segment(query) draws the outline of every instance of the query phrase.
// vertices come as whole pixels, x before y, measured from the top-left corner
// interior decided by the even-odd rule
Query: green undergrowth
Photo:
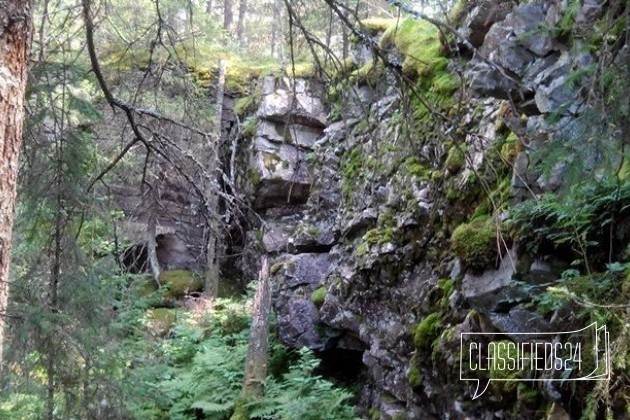
[[[594,182],[585,182],[575,185],[563,194],[545,194],[537,200],[529,200],[514,206],[510,210],[507,226],[511,231],[513,236],[521,243],[521,251],[533,255],[547,254],[560,251],[575,268],[601,271],[610,261],[619,261],[628,256],[624,246],[628,243],[630,236],[624,229],[617,229],[630,215],[630,209],[626,203],[630,200],[630,182],[619,183],[616,179],[604,179]]]
[[[541,284],[520,279],[515,282],[530,297],[528,305],[546,317],[570,313],[570,322],[583,326],[596,322],[598,326],[605,325],[610,335],[610,359],[613,376],[621,384],[614,393],[605,385],[578,389],[580,399],[585,402],[582,418],[594,419],[605,411],[614,419],[629,410],[628,375],[630,363],[630,329],[627,320],[630,315],[627,303],[630,296],[630,236],[626,227],[630,216],[630,183],[610,174],[597,179],[583,180],[573,184],[565,190],[543,195],[536,200],[531,200],[512,206],[506,225],[519,242],[519,257],[555,258],[553,269],[556,278]],[[593,363],[585,358],[586,371],[592,370],[588,363]],[[589,342],[582,354],[588,354]]]
[[[141,329],[128,329],[117,349],[121,365],[128,366],[120,380],[125,388],[125,404],[132,418],[173,418],[184,419],[205,418],[228,419],[232,413],[240,396],[247,349],[251,302],[246,300],[218,299],[211,310],[192,312],[182,309],[156,309],[145,311],[140,304],[131,310],[125,323],[131,320],[144,326],[160,321],[161,334],[143,334]],[[312,352],[305,349],[292,354],[271,336],[269,358],[269,375],[265,383],[265,396],[259,400],[245,402],[251,417],[284,418],[288,419],[309,418],[308,413],[323,412],[330,418],[353,419],[353,408],[349,402],[352,396],[349,392],[314,374],[319,362]]]
[[[91,368],[101,370],[96,404],[113,404],[100,407],[89,405],[90,413],[102,412],[102,416],[88,418],[158,419],[229,419],[240,400],[248,346],[252,298],[216,299],[211,307],[152,307],[160,297],[158,292],[148,296],[138,295],[138,285],[123,276],[115,281],[120,290],[117,303],[117,315],[109,326],[108,339],[98,351],[99,359],[90,362]],[[315,373],[320,361],[311,350],[290,350],[280,344],[273,334],[275,327],[272,322],[270,326],[268,373],[264,386],[264,396],[254,401],[244,401],[250,418],[312,419],[320,418],[355,419],[351,393]],[[45,418],[46,375],[42,370],[26,372],[12,365],[4,373],[4,379],[15,381],[28,375],[28,386],[0,395],[0,418],[13,419]],[[85,362],[81,355],[68,350],[67,358],[77,364]],[[28,356],[36,359],[44,356],[35,352]],[[85,413],[79,406],[77,413]]]

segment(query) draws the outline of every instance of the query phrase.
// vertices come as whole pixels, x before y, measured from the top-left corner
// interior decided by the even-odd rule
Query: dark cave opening
[[[363,351],[335,348],[317,352],[317,355],[321,361],[319,367],[313,372],[346,387],[352,387],[356,386],[365,367],[362,361]]]

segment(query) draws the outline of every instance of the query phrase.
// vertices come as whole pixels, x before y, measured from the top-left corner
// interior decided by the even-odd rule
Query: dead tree
[[[254,299],[252,311],[252,321],[250,329],[250,335],[242,391],[242,403],[238,405],[231,420],[236,420],[247,417],[246,409],[243,403],[254,398],[258,398],[262,396],[263,392],[263,383],[267,375],[268,354],[269,317],[271,310],[271,298],[269,280],[268,258],[265,255],[262,260],[261,268],[259,274],[259,284]]]

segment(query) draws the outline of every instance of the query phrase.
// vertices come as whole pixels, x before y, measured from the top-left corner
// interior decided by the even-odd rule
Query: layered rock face
[[[460,332],[562,331],[575,325],[571,315],[558,312],[545,317],[529,304],[533,296],[514,279],[533,285],[551,283],[568,264],[562,255],[528,252],[495,227],[506,217],[503,207],[542,193],[561,190],[565,185],[566,167],[561,161],[546,172],[539,167],[541,145],[598,130],[597,124],[585,125],[583,115],[589,111],[584,94],[590,78],[575,76],[575,70],[592,66],[597,57],[579,45],[569,45],[558,28],[568,12],[566,2],[547,1],[518,5],[511,2],[470,1],[458,21],[458,29],[469,41],[454,37],[448,54],[436,30],[427,47],[443,51],[415,74],[417,93],[396,77],[409,71],[410,64],[395,64],[365,78],[361,68],[347,77],[352,83],[327,96],[320,81],[265,78],[255,135],[244,140],[249,152],[246,167],[241,168],[241,182],[260,218],[258,231],[251,231],[242,266],[252,264],[263,252],[273,257],[274,302],[279,338],[291,348],[306,346],[334,358],[335,351],[351,354],[362,367],[355,379],[362,385],[358,400],[364,417],[392,419],[467,418],[569,418],[580,414],[584,406],[569,402],[576,396],[584,397],[588,388],[550,384],[537,386],[491,387],[488,398],[472,401],[474,386],[459,380]],[[573,21],[587,24],[601,16],[596,3],[586,1],[570,9]],[[581,144],[580,153],[586,154],[586,171],[597,169],[601,156],[593,145]],[[393,63],[409,63],[395,32],[389,53]],[[365,47],[358,45],[356,61],[370,66]],[[330,107],[343,110],[333,118],[325,116]]]

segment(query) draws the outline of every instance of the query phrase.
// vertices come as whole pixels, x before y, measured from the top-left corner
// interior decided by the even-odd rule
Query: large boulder
[[[460,27],[460,31],[468,40],[473,46],[477,48],[481,46],[488,31],[493,24],[504,19],[510,10],[512,5],[511,1],[502,0],[498,1],[483,0],[477,2],[472,7],[470,11],[465,17]]]
[[[272,77],[266,77],[263,83],[263,91],[264,95],[257,113],[258,118],[284,123],[293,122],[308,126],[323,128],[327,125],[327,113],[321,98],[323,97],[323,89],[321,85],[315,82],[302,79],[293,80],[286,77],[279,79]]]
[[[308,347],[312,349],[323,349],[325,345],[325,338],[321,337],[318,327],[319,321],[318,309],[312,296],[315,291],[323,285],[331,267],[331,256],[327,254],[309,254],[285,255],[278,264],[282,267],[275,274],[273,279],[274,297],[274,305],[278,318],[277,324],[278,335],[283,343],[292,348]]]
[[[315,143],[322,136],[322,131],[320,128],[299,124],[285,124],[280,122],[265,120],[260,120],[257,129],[257,136],[273,141],[295,145],[305,148],[312,149]]]
[[[516,256],[514,251],[509,251],[503,258],[498,269],[489,269],[478,275],[471,273],[467,273],[462,280],[461,291],[463,296],[471,306],[481,312],[491,312],[522,297],[522,291],[514,286],[511,281],[513,276],[516,271]]]
[[[306,202],[313,179],[311,170],[306,163],[304,151],[294,146],[270,141],[263,137],[257,137],[254,142],[249,168],[249,177],[256,190],[254,194],[254,207],[259,208],[266,208]]]

